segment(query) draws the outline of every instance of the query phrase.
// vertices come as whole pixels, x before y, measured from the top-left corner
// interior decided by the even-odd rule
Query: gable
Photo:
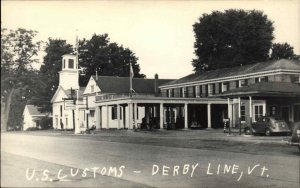
[[[101,90],[93,77],[94,76],[91,76],[89,81],[85,89],[83,94],[91,94],[97,92],[101,92]],[[93,92],[92,90],[93,88]]]
[[[28,110],[27,105],[26,105],[23,112],[23,116],[25,117],[30,115]]]
[[[68,97],[66,93],[62,87],[60,85],[59,87],[56,91],[52,99],[51,98],[51,103],[58,102],[64,101],[63,100],[63,98],[67,98]]]

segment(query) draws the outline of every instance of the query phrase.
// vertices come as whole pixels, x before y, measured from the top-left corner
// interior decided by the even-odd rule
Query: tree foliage
[[[84,76],[80,78],[81,82],[81,85],[86,85],[91,75],[95,75],[97,69],[98,75],[107,76],[129,76],[130,74],[129,64],[131,61],[135,77],[145,77],[145,75],[140,73],[140,68],[137,62],[138,58],[135,55],[129,48],[124,48],[121,44],[121,46],[116,43],[111,43],[108,34],[98,35],[94,34],[90,40],[84,39],[79,42],[79,65],[83,68]]]
[[[21,28],[14,30],[8,30],[4,28],[1,31],[1,130],[7,130],[7,126],[8,124],[16,126],[18,123],[9,123],[9,121],[15,121],[17,118],[20,122],[22,118],[15,116],[19,109],[24,109],[24,103],[20,102],[15,102],[19,100],[19,97],[23,97],[28,96],[28,92],[30,91],[30,84],[40,81],[35,77],[31,75],[35,74],[32,68],[32,64],[38,62],[37,56],[40,49],[41,41],[35,42],[34,39],[37,33],[36,31],[28,30]],[[12,105],[13,102],[16,105]]]
[[[271,57],[269,57],[273,60],[284,59],[291,59],[295,57],[294,51],[292,46],[291,46],[287,43],[274,43],[272,46],[272,50]]]
[[[268,59],[268,55],[272,44],[274,27],[272,23],[263,12],[254,10],[250,11],[231,9],[224,12],[215,11],[210,14],[203,14],[193,26],[196,40],[194,44],[196,58],[193,61],[194,70],[198,71],[209,70],[240,65],[243,65],[266,60]]]
[[[40,80],[44,83],[44,87],[38,88],[36,93],[31,97],[30,103],[39,106],[39,110],[43,112],[50,112],[52,108],[50,101],[54,94],[58,86],[59,82],[59,73],[62,69],[62,55],[68,54],[73,52],[72,45],[68,44],[65,40],[57,39],[53,39],[49,38],[46,44],[45,50],[46,54],[43,59],[43,66],[42,64],[38,75]]]

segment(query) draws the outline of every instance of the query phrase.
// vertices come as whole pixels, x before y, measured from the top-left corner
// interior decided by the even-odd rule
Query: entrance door
[[[289,107],[282,107],[281,110],[281,115],[282,119],[286,121],[287,122],[289,122]]]

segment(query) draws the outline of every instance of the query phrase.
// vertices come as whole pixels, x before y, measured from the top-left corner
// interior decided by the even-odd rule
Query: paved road
[[[19,185],[54,186],[76,186],[121,187],[140,187],[144,186],[157,187],[299,187],[299,171],[300,161],[297,155],[280,156],[272,155],[272,156],[244,153],[220,151],[202,149],[172,147],[148,145],[139,144],[139,138],[136,139],[136,143],[130,143],[110,142],[101,140],[83,139],[77,139],[76,136],[71,137],[53,136],[35,136],[23,134],[2,134],[1,151],[2,156],[1,161],[1,165],[2,171],[1,176],[2,186],[16,186],[16,182],[13,185],[11,176],[14,174],[15,180]],[[32,176],[34,168],[36,170],[34,176]],[[26,181],[26,169],[28,169],[27,177]],[[78,173],[74,175],[77,169],[79,169]]]

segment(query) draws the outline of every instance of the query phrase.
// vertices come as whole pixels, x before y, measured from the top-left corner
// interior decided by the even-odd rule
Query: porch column
[[[188,105],[186,102],[184,105],[184,114],[185,112],[184,117],[184,129],[188,129]]]
[[[95,108],[95,115],[94,113],[95,118],[95,122],[96,130],[99,124],[99,108],[97,105]]]
[[[232,124],[231,122],[232,118],[232,110],[231,112],[232,109],[230,103],[230,98],[228,98],[228,120],[229,126],[228,124],[229,131],[229,135],[231,130]]]
[[[211,105],[209,102],[207,105],[207,121],[208,125],[207,123],[209,129],[210,127],[211,129]]]
[[[137,103],[133,103],[134,112],[134,116],[133,129],[136,129],[137,127]]]
[[[252,98],[253,97],[249,96],[249,111],[250,123],[252,123],[252,116],[253,118],[252,111]]]
[[[132,108],[133,109],[132,105],[134,104],[130,103],[128,105],[128,121],[129,119],[128,123],[129,121],[128,129],[131,129],[132,128],[133,116],[132,110],[133,112]]]
[[[106,128],[109,129],[109,107],[110,106],[106,105]]]
[[[252,96],[249,96],[249,113],[250,121],[249,119],[250,123],[249,121],[250,129],[250,133],[252,134],[253,133],[252,130],[252,121],[253,117],[252,106]]]
[[[242,98],[238,97],[238,112],[239,126],[239,133],[241,136],[241,99]]]
[[[120,106],[121,105],[117,104],[117,113],[118,125],[118,129],[120,129]]]
[[[163,128],[163,121],[164,119],[163,114],[164,116],[163,107],[163,103],[160,103],[160,128]]]
[[[79,116],[80,115],[79,112],[79,107],[77,103],[76,105],[75,108],[76,106],[75,115],[76,119],[75,128],[75,134],[79,134],[80,133],[80,129]]]

